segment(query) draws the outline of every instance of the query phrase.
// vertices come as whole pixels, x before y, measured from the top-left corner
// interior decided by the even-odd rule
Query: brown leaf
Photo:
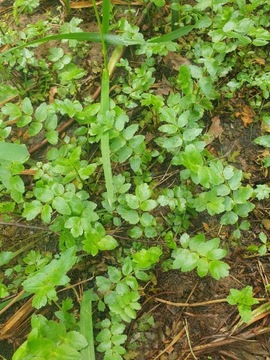
[[[223,132],[224,131],[221,125],[220,124],[220,118],[217,116],[216,116],[212,118],[212,123],[207,133],[206,132],[207,137],[205,141],[208,146],[215,138],[216,138],[220,136]]]
[[[266,230],[270,230],[270,219],[265,219],[267,218],[263,219],[262,218],[262,223],[264,227]]]
[[[253,122],[253,119],[255,115],[255,113],[248,105],[244,105],[241,111],[239,111],[235,112],[235,116],[238,117],[240,117],[243,123],[244,127],[246,127]]]
[[[178,71],[180,66],[183,65],[190,65],[191,63],[188,59],[184,57],[179,54],[173,52],[169,52],[163,59],[165,66],[167,66],[167,67],[175,70]]]

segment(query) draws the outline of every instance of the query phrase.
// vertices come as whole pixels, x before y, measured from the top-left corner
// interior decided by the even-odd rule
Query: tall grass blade
[[[195,26],[189,25],[187,26],[185,26],[173,31],[162,36],[156,37],[148,40],[148,42],[153,43],[159,43],[169,41],[173,41],[183,36],[188,34],[194,27]]]
[[[49,36],[32,41],[9,49],[0,54],[0,56],[7,53],[11,52],[15,50],[24,48],[28,46],[32,46],[46,42],[57,40],[68,40],[87,41],[97,43],[102,43],[102,37],[100,33],[94,32],[80,32],[78,33],[73,33],[61,34]],[[107,44],[117,46],[129,46],[143,44],[143,41],[139,42],[138,40],[126,39],[119,35],[105,34],[104,39]]]
[[[95,360],[95,356],[94,339],[93,332],[92,309],[92,304],[93,294],[92,289],[88,289],[90,290],[85,291],[82,299],[80,310],[80,332],[86,339],[88,343],[88,345],[85,349],[81,350],[81,359],[84,360]]]
[[[105,123],[106,118],[110,109],[110,105],[109,84],[110,78],[108,57],[107,50],[107,44],[104,37],[108,35],[109,28],[110,14],[110,0],[103,0],[102,15],[102,24],[100,18],[96,4],[96,0],[92,0],[97,20],[100,30],[102,45],[102,49],[104,61],[104,67],[102,72],[101,93],[101,108],[100,112]],[[105,130],[101,135],[100,141],[103,169],[107,194],[107,198],[109,205],[111,209],[114,201],[114,190],[112,174],[110,155],[109,131]]]
[[[108,34],[109,30],[110,13],[110,9],[111,3],[110,5],[110,0],[103,0],[102,11],[102,29],[101,27],[102,33],[103,35]]]
[[[109,132],[107,131],[101,135],[101,149],[103,168],[108,199],[109,206],[112,207],[114,200],[114,190],[112,174],[110,155],[109,136]],[[109,92],[109,73],[108,69],[103,69],[102,77],[101,94],[101,112],[103,119],[106,119],[107,114],[109,110],[110,103]]]

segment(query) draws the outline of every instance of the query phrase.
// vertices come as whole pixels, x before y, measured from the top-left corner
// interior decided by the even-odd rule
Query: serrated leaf
[[[247,185],[248,186],[241,186],[236,190],[233,193],[233,200],[238,204],[243,204],[247,202],[247,201],[251,196],[252,195],[254,190],[253,189],[251,186]]]
[[[144,183],[139,185],[136,188],[135,193],[140,202],[142,202],[150,198],[151,196],[151,191],[148,184]]]
[[[43,126],[41,123],[34,121],[32,123],[31,121],[30,127],[29,125],[28,132],[29,136],[35,136],[37,134],[42,130]]]
[[[45,203],[50,202],[51,202],[54,197],[54,194],[52,190],[48,188],[43,188],[35,187],[33,191],[33,192],[37,199],[38,200]]]
[[[22,216],[26,218],[27,221],[33,220],[39,213],[40,215],[41,209],[42,211],[42,206],[41,202],[37,200],[34,200],[30,203],[25,203],[25,207],[23,212],[22,215]]]
[[[126,207],[122,205],[120,205],[117,207],[117,211],[118,213],[124,220],[133,225],[137,224],[139,221],[139,216],[137,212],[136,211]]]
[[[210,250],[207,254],[207,259],[210,260],[219,260],[225,257],[227,253],[228,252],[224,249],[212,249],[214,250]]]
[[[152,247],[148,249],[143,249],[140,251],[134,254],[132,254],[133,260],[136,264],[138,268],[145,269],[154,264],[158,262],[159,259],[162,254],[162,250],[158,247]]]
[[[201,277],[203,277],[207,275],[209,270],[209,264],[207,260],[203,258],[202,258],[198,260],[197,265],[197,274]]]
[[[139,208],[139,200],[136,195],[130,194],[126,194],[125,197],[127,204],[131,209],[135,210]]]
[[[229,187],[230,185],[231,190],[236,190],[240,187],[242,178],[243,174],[242,176],[242,171],[240,170],[234,170],[234,174],[233,175],[228,181]]]
[[[70,215],[71,213],[71,209],[67,201],[62,197],[61,197],[58,196],[53,199],[52,206],[57,212],[63,215]]]
[[[189,252],[186,257],[184,262],[181,267],[181,271],[184,272],[192,271],[192,270],[196,268],[199,259],[199,255],[197,253],[193,252]]]
[[[101,239],[97,244],[98,248],[103,251],[107,250],[111,250],[115,249],[118,245],[118,243],[115,238],[114,239],[111,235],[107,235]]]
[[[231,225],[235,224],[238,220],[238,216],[235,212],[231,211],[229,211],[222,215],[221,219],[220,220],[220,224],[223,225]]]
[[[229,265],[224,262],[218,260],[214,260],[209,263],[209,271],[212,277],[216,280],[220,280],[220,279],[228,276],[229,274]]]
[[[22,113],[18,105],[11,103],[7,103],[7,104],[3,106],[1,110],[4,115],[8,115],[9,116],[9,120],[11,121],[16,119],[22,115]]]
[[[24,98],[21,104],[22,111],[27,115],[32,115],[33,111],[33,107],[29,98],[27,97],[25,98]]]
[[[143,201],[140,205],[140,209],[143,211],[150,211],[154,209],[158,205],[157,201],[151,199],[149,200]]]
[[[66,274],[68,270],[70,270],[77,260],[76,253],[76,247],[74,246],[65,251],[60,255],[59,259],[54,259],[48,264],[40,270],[38,272],[30,274],[27,279],[22,282],[24,290],[34,295],[33,306],[37,308],[40,308],[46,304],[48,300],[57,300],[57,295],[55,289],[56,286],[62,286],[68,284],[69,278]]]
[[[255,144],[256,142],[256,144],[261,146],[270,148],[270,135],[262,135],[264,136],[257,137],[254,141]]]

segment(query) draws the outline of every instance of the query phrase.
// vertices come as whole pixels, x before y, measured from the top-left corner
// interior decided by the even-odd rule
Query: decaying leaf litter
[[[128,351],[124,359],[187,359],[191,358],[204,359],[268,359],[270,354],[269,335],[269,314],[270,308],[267,295],[267,288],[269,284],[268,251],[261,257],[246,250],[258,240],[258,234],[263,230],[269,238],[269,215],[270,203],[267,199],[260,202],[250,215],[251,229],[244,232],[240,242],[235,239],[229,226],[221,226],[218,217],[198,214],[191,221],[191,232],[203,231],[212,238],[218,236],[226,245],[228,252],[226,259],[231,268],[229,276],[217,282],[209,277],[201,279],[194,273],[182,273],[176,270],[165,272],[158,266],[155,271],[155,276],[140,288],[142,296],[141,309],[126,331],[128,336],[126,343]],[[269,184],[268,169],[262,165],[267,151],[252,141],[264,133],[256,119],[256,114],[248,104],[248,95],[243,99],[239,93],[240,99],[236,97],[229,102],[225,99],[220,99],[217,112],[213,110],[204,118],[207,148],[214,156],[223,159],[248,174],[245,183],[256,184]],[[1,328],[4,351],[1,355],[7,358],[5,347],[17,347],[27,334],[27,326],[21,334],[17,333],[16,321],[20,324],[25,321],[32,310],[28,302],[22,302],[19,307],[17,303],[3,314],[5,318]],[[242,322],[236,309],[229,306],[225,300],[231,288],[241,288],[250,284],[254,291],[254,296],[260,300],[260,304],[254,312],[254,318],[247,324]],[[188,59],[173,53],[159,62],[158,75],[152,87],[159,84],[155,93],[165,95],[170,94],[170,79],[177,71],[179,65],[192,63],[192,57]],[[86,280],[104,272],[107,264],[116,263],[108,251],[104,256],[97,257],[90,266],[91,271],[89,276],[89,262],[72,270],[71,280],[78,298]],[[22,235],[26,239],[37,230],[34,226],[43,227],[37,222],[30,228],[30,233],[23,227],[26,223],[18,221],[12,226],[3,225],[3,231],[11,232],[6,236],[12,239],[13,245],[17,244],[19,237],[12,231],[23,228]],[[89,5],[83,2],[71,4],[72,13],[83,17]],[[176,174],[163,178],[165,174],[170,174],[170,169],[163,166],[156,169],[166,184],[176,181]],[[63,126],[59,132],[72,136],[74,120],[70,119]],[[36,151],[35,146],[40,151],[40,143],[46,147],[37,155],[42,157],[48,143],[43,141],[33,145],[32,154]],[[144,62],[131,51],[124,54],[133,62]],[[142,26],[144,31],[151,36],[151,27],[145,21]],[[94,73],[93,78],[98,89],[98,76]],[[119,238],[125,238],[125,234],[120,229]],[[153,13],[153,21],[161,15]],[[44,6],[50,9],[51,4],[47,1]],[[84,89],[92,92],[93,85]],[[153,133],[148,135],[149,139],[156,137]],[[88,62],[93,57],[90,49]],[[53,89],[49,90],[53,101]],[[115,77],[122,71],[116,70]]]

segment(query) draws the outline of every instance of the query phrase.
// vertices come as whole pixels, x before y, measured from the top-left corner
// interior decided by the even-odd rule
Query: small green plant
[[[181,248],[177,248],[173,250],[172,255],[173,259],[172,266],[173,269],[179,269],[183,272],[187,272],[196,269],[197,273],[200,277],[205,277],[209,272],[213,278],[217,280],[227,276],[229,272],[229,265],[220,260],[224,258],[227,252],[225,249],[219,248],[220,239],[216,238],[207,241],[203,234],[199,234],[195,236],[190,238],[188,234],[183,234],[180,239]]]
[[[247,286],[241,290],[234,289],[230,289],[230,294],[227,298],[228,303],[231,305],[237,305],[238,310],[242,320],[247,323],[252,319],[252,311],[251,309],[252,305],[258,304],[260,302],[254,298],[252,292],[253,290],[251,286]]]

